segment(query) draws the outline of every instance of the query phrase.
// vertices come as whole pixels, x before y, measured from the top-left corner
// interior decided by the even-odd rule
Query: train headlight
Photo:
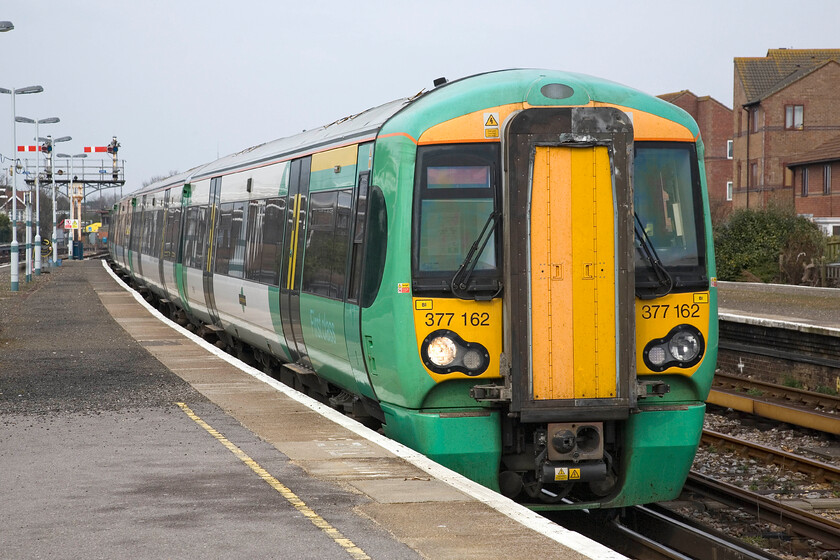
[[[679,362],[691,362],[698,356],[700,349],[700,345],[698,339],[692,332],[686,331],[679,331],[670,340],[668,345],[671,356]]]
[[[662,365],[666,359],[666,353],[664,349],[660,346],[655,347],[651,348],[648,354],[648,359],[654,364],[658,366]]]
[[[489,354],[485,347],[479,343],[465,341],[455,332],[445,329],[431,332],[421,344],[420,352],[424,365],[431,371],[441,374],[460,372],[470,376],[477,376],[484,372],[489,365]]]
[[[455,343],[450,338],[443,336],[439,336],[430,341],[427,351],[428,358],[433,364],[439,367],[449,366],[454,361],[457,350]]]
[[[700,331],[691,325],[683,324],[672,329],[665,337],[649,341],[643,351],[643,360],[649,369],[656,372],[660,372],[672,367],[688,368],[694,366],[701,360],[704,350],[704,340]]]

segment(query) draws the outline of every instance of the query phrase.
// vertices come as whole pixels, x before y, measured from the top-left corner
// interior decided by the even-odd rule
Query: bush
[[[763,282],[801,283],[807,266],[821,259],[825,246],[825,238],[818,226],[806,218],[796,215],[792,210],[774,205],[760,210],[740,209],[733,211],[726,222],[715,231],[715,245],[718,279],[736,281],[747,278],[758,279]]]
[[[7,215],[0,213],[0,243],[6,243],[10,242],[12,237],[11,232],[11,223]]]

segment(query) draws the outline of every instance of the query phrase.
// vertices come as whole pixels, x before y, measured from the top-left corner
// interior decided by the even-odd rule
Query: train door
[[[291,162],[289,187],[284,237],[287,250],[284,256],[280,284],[280,300],[281,320],[286,342],[292,361],[306,366],[311,367],[303,337],[301,325],[300,300],[303,254],[304,254],[311,160],[310,156]]]
[[[144,217],[143,215],[146,197],[144,194],[141,199],[132,199],[133,208],[132,217],[131,240],[130,245],[129,262],[132,266],[132,273],[135,279],[142,282],[142,267],[141,250],[144,231]]]
[[[521,412],[523,421],[553,421],[579,419],[581,405],[595,418],[625,418],[635,400],[632,383],[633,337],[632,228],[629,179],[631,170],[632,128],[625,114],[612,109],[526,110],[515,117],[508,129],[508,162],[510,166],[508,196],[509,219],[508,290],[507,300],[509,323],[505,343],[512,360],[513,409]]]
[[[164,191],[164,195],[159,227],[161,228],[161,233],[159,241],[158,250],[159,257],[158,262],[158,271],[161,282],[161,288],[166,297],[170,298],[167,282],[166,265],[167,263],[165,245],[168,228],[168,219],[170,195],[170,188]]]
[[[361,332],[360,301],[361,283],[363,268],[365,229],[367,214],[367,203],[370,171],[373,153],[373,143],[359,146],[357,162],[357,182],[353,204],[353,222],[351,234],[350,253],[348,271],[347,296],[345,306],[345,336],[350,364],[360,393],[372,399],[376,398],[364,361]]]
[[[532,291],[530,331],[545,335],[532,337],[531,399],[538,400],[594,398],[610,398],[616,396],[615,267],[615,233],[610,164],[606,146],[536,146],[533,165],[530,228],[530,280]]]
[[[191,309],[187,292],[187,277],[185,267],[185,250],[187,243],[187,237],[194,234],[187,225],[187,217],[192,195],[192,187],[190,183],[185,183],[182,188],[180,206],[177,217],[178,225],[173,227],[177,233],[177,245],[175,248],[175,275],[177,288],[180,300],[184,308],[189,312]]]
[[[215,246],[214,239],[217,227],[217,219],[220,196],[222,177],[216,177],[211,179],[210,184],[210,189],[209,208],[207,220],[207,231],[205,237],[206,261],[202,270],[205,304],[213,325],[221,328],[221,324],[215,302],[215,296],[213,284],[214,264],[214,250]]]

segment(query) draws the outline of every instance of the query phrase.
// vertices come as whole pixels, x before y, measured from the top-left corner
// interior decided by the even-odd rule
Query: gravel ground
[[[114,411],[169,405],[177,400],[203,401],[203,397],[165,368],[126,333],[108,314],[93,291],[86,286],[89,267],[102,265],[97,261],[69,261],[28,283],[20,282],[20,291],[11,293],[7,267],[0,276],[0,414],[9,413],[39,414]]]
[[[693,470],[776,500],[809,500],[816,505],[822,500],[840,498],[840,485],[828,483],[813,483],[807,475],[790,471],[752,458],[746,458],[726,449],[701,446],[694,461]],[[706,412],[705,428],[836,465],[840,464],[840,458],[829,459],[830,451],[840,447],[840,441],[829,435],[794,428],[784,425],[756,424],[750,419],[745,420],[738,412]],[[754,523],[748,515],[739,511],[712,505],[704,509],[684,508],[681,512],[731,535],[738,536],[751,544],[763,547],[780,558],[792,559],[805,557],[832,560],[840,560],[840,551],[818,553],[809,543],[780,542],[773,536],[784,533],[784,527]],[[840,510],[826,510],[814,509],[815,513],[834,519],[840,519]]]

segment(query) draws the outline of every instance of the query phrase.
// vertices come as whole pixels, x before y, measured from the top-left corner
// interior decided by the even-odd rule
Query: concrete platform
[[[769,326],[777,326],[799,330],[811,331],[840,337],[840,289],[753,283],[727,282],[718,282],[719,308],[721,318],[738,322],[745,322],[746,318],[765,323]]]
[[[0,302],[0,466],[0,526],[4,527],[2,556],[65,558],[91,557],[176,558],[190,557],[447,559],[540,558],[557,559],[618,558],[622,556],[560,526],[448,470],[237,361],[188,332],[158,319],[137,295],[122,288],[100,261],[65,262],[37,289]]]

